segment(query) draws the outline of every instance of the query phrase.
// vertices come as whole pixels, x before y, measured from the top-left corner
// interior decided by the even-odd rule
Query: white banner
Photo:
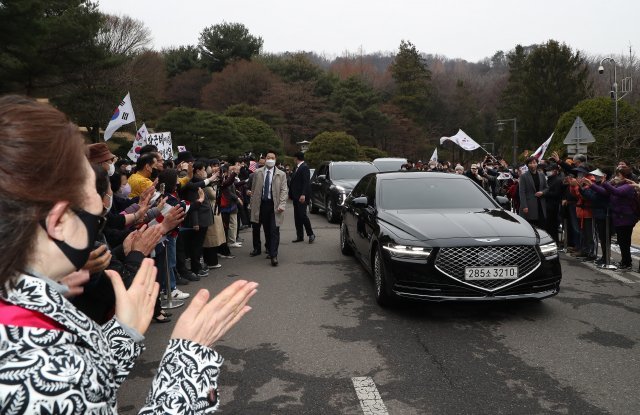
[[[153,133],[148,135],[146,140],[146,144],[150,144],[155,145],[162,156],[164,160],[171,160],[174,158],[173,154],[171,134],[170,132],[161,132],[157,133]]]
[[[433,153],[430,159],[430,161],[436,161],[437,163],[438,159],[437,148],[435,148]]]
[[[135,115],[133,110],[129,92],[127,94],[115,110],[112,116],[104,133],[104,140],[106,141],[110,139],[114,132],[122,126],[130,123],[135,121]]]
[[[146,140],[149,134],[145,124],[143,124],[137,132],[136,137],[133,143],[132,147],[128,153],[128,157],[135,162],[139,157],[140,150],[143,146],[147,144]]]
[[[451,141],[455,143],[465,150],[469,151],[477,149],[482,147],[477,143],[463,131],[460,128],[457,133],[453,136],[449,137],[441,137],[440,142],[441,146],[447,140]]]

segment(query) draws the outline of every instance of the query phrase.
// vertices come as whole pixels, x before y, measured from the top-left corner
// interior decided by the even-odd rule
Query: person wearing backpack
[[[589,187],[600,194],[609,193],[613,224],[617,235],[617,239],[622,258],[620,262],[616,265],[620,271],[629,271],[632,267],[632,262],[630,250],[631,246],[631,238],[634,227],[638,221],[639,215],[637,204],[637,194],[635,188],[626,181],[631,179],[632,173],[630,167],[617,167],[615,178],[609,182],[604,182],[601,187],[593,183]]]

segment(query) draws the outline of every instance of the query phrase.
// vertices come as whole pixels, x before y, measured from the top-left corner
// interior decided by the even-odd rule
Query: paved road
[[[192,293],[201,286],[216,291],[240,276],[258,281],[261,285],[252,305],[254,309],[216,348],[226,359],[220,379],[221,414],[527,414],[635,414],[640,413],[640,274],[626,273],[621,281],[570,259],[562,259],[564,275],[561,294],[541,303],[496,304],[409,304],[389,310],[379,308],[372,299],[372,281],[354,258],[341,256],[338,247],[338,226],[329,224],[320,216],[311,216],[317,237],[316,244],[293,244],[293,219],[290,213],[282,229],[280,266],[274,269],[264,257],[248,258],[249,247],[233,250],[239,258],[222,261],[223,268],[210,272],[211,276],[185,288]],[[141,406],[169,335],[172,324],[153,324],[147,335],[148,348],[119,393],[121,414],[133,414]]]

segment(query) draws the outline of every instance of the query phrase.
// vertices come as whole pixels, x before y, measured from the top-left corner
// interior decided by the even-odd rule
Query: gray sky
[[[380,0],[184,0],[180,1],[152,0],[99,0],[101,11],[116,14],[125,14],[143,21],[152,32],[154,49],[197,43],[200,31],[205,27],[225,21],[243,23],[252,35],[264,38],[264,52],[311,51],[332,57],[343,55],[345,51],[355,53],[361,49],[365,52],[395,52],[402,39],[409,40],[422,52],[475,61],[491,56],[498,50],[508,51],[517,44],[528,45],[554,39],[566,43],[573,48],[594,55],[628,54],[629,44],[636,52],[640,46],[640,29],[636,21],[640,13],[640,0],[460,0],[456,1]]]

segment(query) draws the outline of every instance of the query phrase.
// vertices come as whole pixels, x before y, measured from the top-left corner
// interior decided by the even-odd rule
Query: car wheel
[[[314,202],[313,197],[310,199],[309,210],[310,208],[310,213],[314,214],[318,213],[319,209],[318,208]]]
[[[337,221],[336,218],[336,207],[334,203],[328,199],[326,201],[326,205],[325,212],[327,220],[331,223],[335,223]]]
[[[374,250],[373,270],[375,294],[376,301],[380,306],[384,307],[392,305],[394,298],[389,294],[387,285],[388,283],[379,249]]]
[[[340,246],[342,254],[345,255],[349,256],[353,254],[353,250],[351,246],[348,244],[347,235],[347,231],[346,226],[343,221],[343,223],[341,223],[340,236]]]

